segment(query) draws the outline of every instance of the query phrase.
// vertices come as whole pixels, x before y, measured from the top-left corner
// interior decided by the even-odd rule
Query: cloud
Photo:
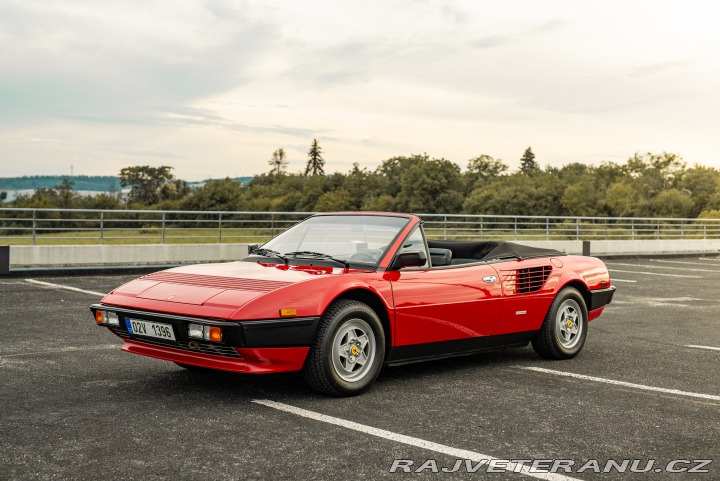
[[[674,71],[686,68],[693,63],[689,60],[676,60],[674,61],[669,61],[651,64],[640,66],[632,70],[629,75],[632,77],[643,77],[656,75]]]
[[[220,2],[207,2],[183,9],[175,2],[161,1],[130,3],[48,3],[29,0],[21,3],[3,3],[0,7],[0,28],[3,44],[13,46],[0,50],[0,62],[5,66],[0,81],[0,121],[45,117],[79,117],[130,120],[138,110],[184,104],[249,83],[254,76],[253,65],[275,41],[268,25],[253,19],[241,8],[231,8]]]
[[[554,32],[563,29],[568,26],[568,22],[562,19],[555,19],[541,23],[526,30],[515,33],[492,35],[481,37],[469,43],[474,47],[480,49],[485,49],[507,45],[524,40],[530,37]]]

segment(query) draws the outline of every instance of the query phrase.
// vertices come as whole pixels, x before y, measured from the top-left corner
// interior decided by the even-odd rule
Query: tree
[[[688,194],[672,187],[672,189],[664,190],[651,200],[650,204],[653,210],[653,215],[661,217],[676,217],[687,218],[693,208],[693,200]]]
[[[149,205],[155,204],[161,200],[160,189],[163,185],[170,182],[175,178],[171,171],[174,167],[162,166],[156,168],[148,166],[133,166],[123,168],[120,172],[120,183],[122,187],[130,186],[129,201]]]
[[[601,201],[599,189],[597,189],[594,176],[588,173],[580,177],[570,184],[565,188],[561,199],[561,203],[565,210],[565,214],[576,216],[597,216],[603,214],[604,205],[604,201]]]
[[[186,210],[209,211],[230,211],[239,210],[240,199],[244,188],[242,184],[236,182],[229,178],[213,180],[207,181],[203,186],[195,190],[192,195],[186,197],[181,203],[181,209]]]
[[[286,159],[286,154],[283,148],[279,148],[273,152],[272,156],[270,160],[268,160],[268,164],[272,167],[271,172],[277,175],[281,175],[287,167],[288,163]]]
[[[530,175],[535,173],[539,171],[539,166],[535,159],[535,155],[532,151],[530,146],[525,151],[521,159],[521,165],[520,170],[523,174]]]
[[[556,176],[550,173],[538,170],[536,174],[532,176],[526,175],[520,172],[498,178],[473,190],[464,203],[464,211],[470,214],[520,215],[559,215],[563,213],[560,197],[564,192],[558,188],[558,180]]]
[[[401,189],[397,197],[397,206],[401,211],[420,213],[458,213],[462,207],[463,199],[462,189],[463,183],[459,165],[445,159],[432,159],[414,163],[401,174]]]
[[[491,156],[483,154],[478,157],[469,160],[467,166],[467,171],[464,175],[466,182],[466,193],[472,191],[478,181],[485,183],[502,175],[508,170],[508,165],[499,159],[495,159]]]
[[[65,176],[61,183],[53,188],[57,193],[58,208],[66,209],[75,208],[79,195],[74,190],[74,182]]]
[[[631,179],[624,179],[613,183],[608,189],[606,193],[606,205],[610,208],[612,216],[623,217],[631,216],[640,217],[649,215],[649,201],[633,184]]]
[[[694,217],[706,209],[711,199],[717,190],[720,183],[720,173],[716,169],[699,165],[694,166],[683,173],[679,182],[679,187],[684,191],[689,193],[693,201],[694,205],[690,215]]]
[[[310,175],[315,176],[320,175],[324,175],[324,166],[325,162],[322,156],[322,150],[318,143],[317,139],[313,139],[313,141],[310,149],[308,152],[308,161],[305,172],[306,176]]]
[[[356,210],[350,193],[347,189],[340,187],[342,188],[327,192],[320,196],[315,206],[314,210],[318,212],[337,211],[349,211]]]

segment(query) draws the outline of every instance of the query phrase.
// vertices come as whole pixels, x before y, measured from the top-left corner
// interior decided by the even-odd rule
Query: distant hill
[[[90,191],[113,192],[121,191],[119,178],[114,176],[86,176],[31,176],[0,178],[0,190],[6,191],[17,190],[22,190],[42,188],[52,188],[61,184],[64,178],[68,178],[75,183],[73,187],[76,190]]]
[[[29,176],[0,178],[0,191],[34,190],[40,188],[52,188],[61,184],[64,178],[68,178],[74,182],[73,188],[78,191],[117,192],[121,190],[119,177],[114,176]],[[251,181],[253,177],[237,177],[232,180],[246,185]],[[206,181],[188,182],[192,186],[198,186],[203,185]]]

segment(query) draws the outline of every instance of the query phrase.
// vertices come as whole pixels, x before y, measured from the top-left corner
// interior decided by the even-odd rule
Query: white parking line
[[[452,447],[417,438],[396,433],[331,416],[326,415],[270,400],[253,400],[252,402],[295,415],[330,424],[396,442],[448,455],[456,459],[466,459],[476,462],[480,462],[501,459],[472,451]],[[555,473],[544,473],[530,472],[530,466],[508,463],[506,471],[524,474],[538,479],[564,481],[569,481],[578,479]]]
[[[91,291],[73,287],[41,281],[33,279],[26,279],[27,282],[57,289],[61,289],[78,292],[104,297],[106,293]]]
[[[720,262],[720,258],[698,258],[701,260],[707,260],[711,261]]]
[[[635,283],[639,282],[636,280],[632,280],[622,279],[612,278],[611,282],[622,282]]]
[[[621,386],[650,391],[691,397],[711,400],[716,401],[720,401],[720,396],[707,394],[690,392],[644,385],[615,380],[597,377],[578,374],[563,371],[559,371],[536,367],[528,366],[516,366],[517,369],[521,369],[550,374],[575,378],[584,380],[597,382]]]
[[[720,351],[720,347],[705,346],[699,345],[685,345],[684,347],[692,348],[709,350]]]
[[[653,265],[643,265],[627,263],[608,263],[607,265],[614,266],[612,265],[621,266],[639,267],[659,269],[676,270],[680,270],[686,272],[703,272],[720,273],[720,271],[716,269],[711,270],[709,269],[701,269],[678,267],[667,266]]]
[[[55,349],[51,349],[40,351],[17,353],[0,355],[2,359],[6,358],[28,356],[43,355],[48,354],[72,352],[102,350],[119,349],[120,344],[116,343],[114,344],[105,344],[101,345],[77,347],[71,346]]]
[[[706,262],[704,263],[700,262],[678,261],[667,260],[655,259],[650,259],[647,261],[653,262],[670,263],[675,264],[694,265],[699,266],[703,266],[707,267],[711,265]],[[720,272],[720,271],[716,270],[713,272]]]
[[[701,278],[700,276],[688,275],[672,274],[664,273],[650,272],[630,270],[608,269],[610,273],[611,272],[615,272],[637,274],[650,275],[670,277],[685,278],[692,278],[697,279]]]

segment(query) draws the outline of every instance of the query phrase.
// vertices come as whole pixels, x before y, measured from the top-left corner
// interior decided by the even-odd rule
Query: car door
[[[427,264],[419,268],[406,268],[389,272],[392,288],[395,310],[395,325],[392,345],[399,346],[482,337],[492,334],[500,312],[502,301],[502,293],[498,274],[492,266],[487,264],[478,264],[466,266],[457,266],[431,267]],[[408,236],[400,251],[424,250],[427,255],[427,248],[421,227],[417,229]]]

